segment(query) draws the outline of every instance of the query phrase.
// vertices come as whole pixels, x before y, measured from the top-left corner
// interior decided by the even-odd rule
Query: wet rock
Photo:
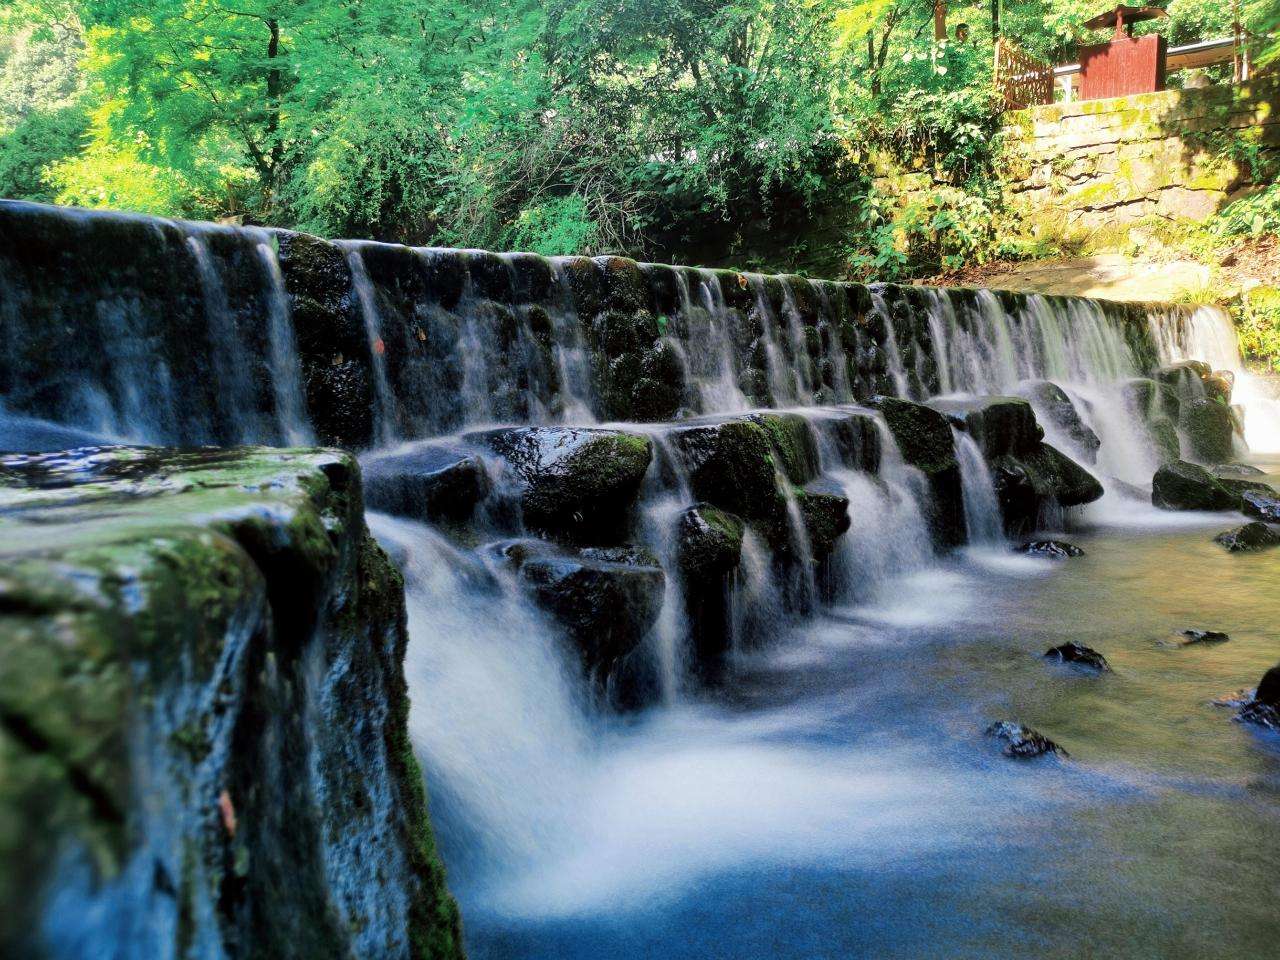
[[[357,464],[339,452],[250,449],[190,451],[116,448],[0,459],[0,832],[0,954],[35,958],[53,955],[38,931],[58,930],[102,955],[185,955],[196,942],[210,955],[235,956],[246,950],[276,956],[408,956],[416,943],[425,956],[462,957],[460,925],[434,845],[421,778],[408,737],[403,580],[365,528]]]
[[[1044,654],[1045,658],[1059,662],[1067,663],[1101,672],[1109,671],[1110,667],[1104,656],[1096,650],[1077,642],[1071,642],[1052,648]]]
[[[1072,400],[1060,386],[1048,380],[1027,380],[1019,384],[1016,393],[1030,402],[1039,417],[1057,427],[1085,461],[1091,464],[1096,462],[1096,456],[1101,443],[1095,432],[1085,424]]]
[[[847,467],[876,475],[879,471],[881,462],[881,441],[874,414],[868,411],[851,408],[842,408],[838,410],[825,410],[821,422],[833,438],[835,448],[843,464]]]
[[[805,417],[794,413],[770,413],[751,414],[748,419],[762,427],[768,435],[782,472],[793,484],[802,485],[816,478],[819,472],[819,455],[813,431]]]
[[[366,458],[363,462],[366,502],[371,509],[420,520],[466,520],[490,491],[490,480],[481,460],[467,451],[430,442],[414,445],[414,449]]]
[[[1177,392],[1167,384],[1144,378],[1134,378],[1124,382],[1121,387],[1121,394],[1127,409],[1135,416],[1147,423],[1159,419],[1166,419],[1175,423],[1179,413],[1180,402]]]
[[[1212,368],[1202,361],[1184,360],[1158,368],[1153,375],[1156,381],[1173,389],[1179,397],[1191,398],[1204,396],[1203,382],[1212,375]]]
[[[1181,459],[1181,443],[1176,424],[1171,420],[1162,417],[1150,420],[1147,424],[1148,437],[1156,453],[1158,462],[1162,465]]]
[[[1063,560],[1085,555],[1085,550],[1067,542],[1056,540],[1031,540],[1012,548],[1014,552],[1056,560]]]
[[[1229,635],[1224,632],[1204,629],[1189,629],[1181,631],[1183,645],[1214,644],[1230,641]]]
[[[693,671],[703,682],[716,682],[723,673],[724,657],[730,646],[732,635],[729,595],[731,581],[740,561],[745,525],[740,518],[707,504],[699,504],[687,509],[678,522],[677,562],[682,582],[685,607],[693,653]]]
[[[1280,546],[1280,530],[1261,522],[1253,522],[1217,535],[1213,540],[1231,552],[1243,552],[1256,551]]]
[[[930,497],[926,506],[931,528],[936,541],[943,546],[952,547],[964,544],[967,535],[964,517],[962,486],[950,421],[944,414],[927,406],[892,397],[877,396],[867,401],[867,406],[880,411],[904,461],[924,473],[930,485]]]
[[[821,560],[830,554],[838,538],[850,529],[849,500],[835,486],[815,485],[805,489],[795,491],[796,503],[803,521],[813,559]]]
[[[777,523],[785,511],[785,500],[778,486],[772,443],[769,433],[760,425],[745,419],[728,419],[724,421],[677,428],[670,435],[670,440],[689,473],[690,486],[695,497],[742,517],[769,525]]]
[[[1280,730],[1280,664],[1265,673],[1251,699],[1243,705],[1236,717],[1238,721],[1254,723],[1275,730]]]
[[[543,541],[521,540],[499,544],[496,551],[512,564],[538,604],[562,626],[576,646],[588,674],[603,682],[616,664],[634,650],[655,623],[662,606],[665,578],[656,558],[645,549],[634,547],[592,548],[565,550]]]
[[[949,398],[930,401],[929,406],[955,421],[972,436],[988,461],[1007,455],[1018,456],[1036,452],[1039,448],[1044,435],[1030,403],[1023,399],[1015,397],[988,396],[962,399]]]
[[[1065,757],[1070,755],[1054,742],[1031,728],[1012,721],[999,721],[987,728],[986,734],[1004,742],[1002,753],[1008,757],[1022,759],[1034,758],[1050,754]]]
[[[1260,485],[1247,488],[1240,492],[1241,508],[1244,513],[1259,520],[1274,523],[1280,523],[1280,497],[1274,489],[1267,485]],[[1238,483],[1249,481],[1234,481]]]
[[[1104,493],[1101,483],[1089,472],[1052,446],[1042,443],[1037,452],[1016,456],[1006,455],[991,462],[992,476],[1007,530],[1017,532],[1034,530],[1044,506],[1054,502],[1063,507],[1079,506],[1099,499]]]
[[[518,499],[527,529],[553,532],[556,536],[584,542],[608,542],[616,539],[624,529],[652,456],[651,442],[647,437],[609,429],[565,427],[525,427],[501,429],[466,435],[463,440],[488,448],[504,460],[506,484]]]
[[[1205,463],[1219,463],[1229,460],[1233,455],[1235,426],[1230,407],[1220,400],[1205,398],[1183,400],[1180,406],[1178,429],[1183,440],[1188,454],[1194,460]]]
[[[1153,478],[1152,503],[1157,507],[1168,510],[1228,510],[1238,507],[1239,497],[1203,467],[1179,460],[1160,467]]]

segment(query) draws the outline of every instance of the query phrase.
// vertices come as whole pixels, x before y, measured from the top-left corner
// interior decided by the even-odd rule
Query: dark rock
[[[940,474],[957,467],[951,426],[946,416],[930,407],[894,397],[877,396],[868,401],[869,406],[881,412],[904,461],[930,476]]]
[[[777,523],[785,510],[785,500],[779,488],[771,438],[763,426],[745,419],[728,419],[720,422],[677,428],[670,435],[671,442],[688,471],[690,486],[695,497],[750,520],[769,525]]]
[[[430,442],[413,445],[414,449],[366,458],[363,462],[366,502],[371,509],[420,520],[465,520],[471,516],[475,508],[490,492],[490,480],[481,460],[465,451]]]
[[[741,519],[707,504],[699,504],[688,509],[680,518],[677,531],[677,563],[682,581],[685,607],[693,656],[693,670],[703,682],[713,683],[722,677],[725,657],[733,640],[729,590],[732,579],[740,561],[745,525]]]
[[[665,578],[655,556],[637,547],[591,548],[568,552],[543,541],[519,540],[496,545],[496,551],[516,568],[538,605],[550,614],[566,631],[579,652],[588,674],[602,682],[618,662],[634,650],[655,623],[662,606]]]
[[[1068,757],[1068,753],[1054,742],[1031,728],[1012,721],[1001,721],[991,725],[986,731],[988,736],[1004,741],[1003,754],[1008,757],[1022,759],[1034,758],[1049,754]]]
[[[972,436],[988,461],[1007,455],[1018,456],[1036,452],[1039,448],[1044,435],[1030,403],[1021,398],[996,396],[959,399],[949,398],[929,401],[929,406],[953,419]]]
[[[1070,558],[1084,556],[1085,551],[1077,546],[1063,541],[1053,540],[1031,540],[1013,548],[1014,552],[1056,560],[1064,560]]]
[[[504,459],[508,479],[520,503],[527,529],[548,531],[574,540],[602,542],[615,541],[623,530],[653,454],[649,438],[616,430],[566,427],[525,427],[501,429],[467,435],[464,440],[485,446]]]
[[[748,419],[762,427],[768,435],[782,472],[793,484],[802,485],[816,478],[819,472],[819,455],[813,431],[805,417],[795,413],[769,413],[751,414]]]
[[[867,401],[867,406],[880,411],[905,463],[920,470],[928,481],[931,493],[926,508],[934,538],[941,546],[952,547],[962,545],[967,537],[964,515],[962,485],[958,462],[956,458],[951,423],[945,415],[927,406],[892,397],[877,396]]]
[[[1280,497],[1274,489],[1268,485],[1250,486],[1240,491],[1241,509],[1247,515],[1256,519],[1272,523],[1280,523]],[[1238,483],[1248,483],[1248,481],[1234,481]],[[1226,483],[1230,481],[1220,481]]]
[[[1179,460],[1160,467],[1153,477],[1152,502],[1156,507],[1169,510],[1228,510],[1238,507],[1239,497],[1205,469],[1197,465]]]
[[[1239,721],[1253,723],[1274,730],[1280,730],[1280,665],[1271,668],[1265,673],[1252,697],[1240,710],[1236,717]]]
[[[1184,637],[1183,645],[1207,644],[1214,644],[1230,641],[1230,636],[1224,632],[1200,629],[1188,629],[1182,631],[1180,635]]]
[[[1215,536],[1214,541],[1231,552],[1240,552],[1255,551],[1280,546],[1280,531],[1261,522],[1253,522]]]
[[[407,639],[402,578],[365,528],[358,467],[351,456],[331,451],[112,449],[0,460],[5,509],[0,519],[0,900],[0,954],[13,957],[239,955],[294,957],[378,956],[462,957],[458,911],[447,889],[407,728],[408,702],[403,667]],[[55,930],[75,946],[52,952],[41,931]]]
[[[1135,378],[1124,382],[1121,388],[1122,397],[1128,410],[1142,421],[1149,423],[1154,420],[1165,419],[1175,422],[1178,418],[1180,402],[1176,391],[1166,384],[1149,379]]]
[[[1234,375],[1229,371],[1216,371],[1211,375],[1203,379],[1202,383],[1206,396],[1210,399],[1218,400],[1223,403],[1230,404],[1234,383]]]
[[[1066,437],[1087,463],[1094,463],[1101,443],[1095,432],[1085,424],[1072,400],[1060,386],[1048,380],[1028,380],[1019,384],[1016,393],[1030,402],[1039,417],[1056,426]]]
[[[1173,363],[1157,369],[1154,373],[1154,380],[1173,389],[1180,398],[1195,398],[1204,396],[1203,381],[1212,375],[1212,369],[1206,362],[1187,360]]]
[[[1158,417],[1150,420],[1147,425],[1148,436],[1157,455],[1158,462],[1162,465],[1181,459],[1181,443],[1176,424],[1168,418]]]
[[[837,539],[850,528],[849,500],[842,492],[812,484],[809,488],[795,491],[796,503],[803,521],[813,559],[821,560],[831,553]]]
[[[1217,399],[1200,398],[1181,401],[1178,428],[1190,457],[1197,461],[1205,463],[1220,463],[1231,459],[1234,449],[1234,435],[1235,427],[1231,411],[1228,405]]]
[[[1110,667],[1104,656],[1095,650],[1077,642],[1070,642],[1051,649],[1044,654],[1045,658],[1084,667],[1098,671],[1109,671]]]
[[[992,476],[1007,530],[1021,533],[1035,528],[1044,506],[1054,502],[1064,507],[1078,506],[1099,499],[1104,493],[1101,483],[1085,469],[1048,444],[1043,444],[1034,453],[1017,456],[1006,455],[991,462]]]

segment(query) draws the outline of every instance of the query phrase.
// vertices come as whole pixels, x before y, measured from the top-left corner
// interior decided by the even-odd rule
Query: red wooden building
[[[1086,22],[1087,29],[1105,29],[1114,24],[1115,33],[1109,42],[1080,47],[1080,99],[1094,99],[1152,92],[1165,89],[1167,65],[1167,40],[1156,33],[1135,38],[1131,29],[1135,23],[1169,16],[1163,9],[1154,7],[1135,7],[1121,5]]]

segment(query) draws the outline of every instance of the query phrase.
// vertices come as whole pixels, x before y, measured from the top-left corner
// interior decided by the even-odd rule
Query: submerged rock
[[[1229,634],[1220,631],[1201,629],[1189,629],[1181,631],[1183,645],[1212,644],[1226,642],[1230,640]]]
[[[1280,546],[1280,530],[1261,522],[1253,522],[1232,530],[1226,531],[1215,537],[1214,541],[1231,552],[1240,552],[1255,551]]]
[[[1050,754],[1068,757],[1068,753],[1056,743],[1034,730],[1021,724],[1011,721],[999,721],[987,728],[986,734],[1004,742],[1003,754],[1008,757],[1022,759],[1034,758]]]
[[[1085,555],[1085,550],[1067,542],[1056,540],[1031,540],[1012,548],[1014,552],[1056,560],[1063,560]]]
[[[1206,510],[1217,511],[1237,508],[1240,498],[1203,467],[1180,460],[1161,466],[1153,476],[1152,504],[1159,508],[1169,510]]]
[[[0,822],[0,954],[33,959],[74,954],[50,947],[48,931],[101,955],[187,956],[195,943],[211,956],[297,956],[462,957],[459,921],[435,848],[419,769],[407,734],[408,701],[402,665],[407,641],[402,578],[364,527],[358,466],[350,455],[327,451],[88,449],[44,457],[0,457]]]
[[[466,435],[466,441],[486,446],[504,460],[507,481],[519,501],[527,528],[587,542],[610,542],[620,537],[653,455],[648,437],[610,429],[566,427],[524,427],[501,429]]]
[[[1109,664],[1102,654],[1091,648],[1077,642],[1070,642],[1050,649],[1043,656],[1048,659],[1084,667],[1102,672],[1111,670]]]
[[[577,648],[588,674],[603,681],[620,660],[632,652],[656,622],[662,605],[665,577],[656,557],[639,547],[588,548],[573,551],[565,550],[543,541],[517,540],[496,545],[493,550],[512,564],[540,607],[550,614],[565,630]]]
[[[420,520],[464,520],[471,516],[475,508],[489,493],[491,484],[483,463],[471,453],[432,442],[413,445],[414,449],[366,458],[362,464],[367,505],[372,509]]]

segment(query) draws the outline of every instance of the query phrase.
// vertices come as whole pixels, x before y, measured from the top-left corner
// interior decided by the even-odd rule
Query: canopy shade
[[[1119,29],[1121,25],[1128,27],[1135,23],[1158,18],[1168,18],[1168,14],[1164,9],[1157,7],[1136,7],[1124,5],[1119,5],[1113,9],[1098,15],[1085,22],[1083,26],[1089,29],[1105,29],[1114,25]]]

